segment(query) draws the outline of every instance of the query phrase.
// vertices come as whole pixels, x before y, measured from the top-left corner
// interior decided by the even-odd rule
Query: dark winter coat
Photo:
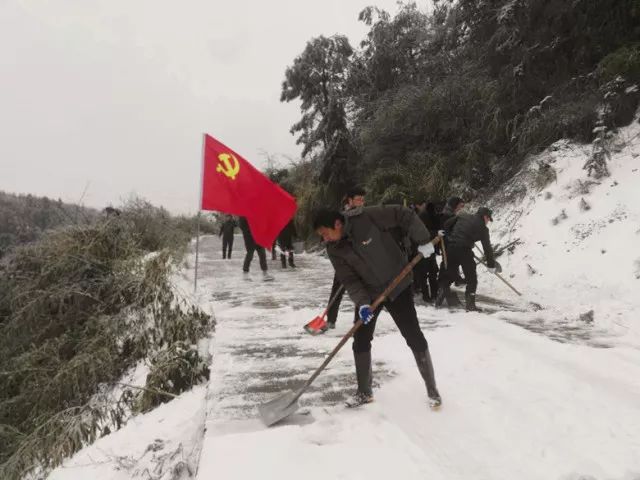
[[[440,229],[442,224],[439,216],[432,211],[424,210],[419,215],[419,217],[429,231],[435,236]]]
[[[456,215],[453,210],[449,205],[445,205],[445,206],[442,211],[439,215],[439,221],[440,225],[445,226],[449,220],[456,217]]]
[[[296,234],[295,227],[292,219],[283,229],[278,236],[277,240],[279,246],[283,249],[289,250],[293,248],[293,239]]]
[[[442,229],[442,225],[441,220],[439,215],[435,213],[435,209],[429,207],[418,214],[419,217],[431,234],[433,239],[438,233],[438,231]],[[412,248],[413,255],[417,254],[417,247]],[[436,253],[439,254],[439,243],[435,248]]]
[[[222,224],[221,228],[220,229],[219,236],[223,236],[224,238],[228,238],[233,237],[236,224],[235,220],[231,218],[232,219],[225,220]]]
[[[493,268],[495,265],[494,255],[490,239],[489,231],[482,216],[475,214],[460,214],[448,220],[445,224],[445,230],[448,232],[446,237],[448,246],[452,248],[466,248],[473,249],[476,241],[481,241],[488,267]]]
[[[344,212],[345,222],[342,239],[327,244],[327,252],[336,272],[337,278],[345,287],[352,300],[358,305],[370,304],[382,292],[407,264],[407,255],[400,247],[390,231],[400,229],[405,237],[420,245],[427,243],[432,236],[414,212],[407,208],[397,205],[358,208]],[[389,296],[392,301],[413,282],[409,274]]]

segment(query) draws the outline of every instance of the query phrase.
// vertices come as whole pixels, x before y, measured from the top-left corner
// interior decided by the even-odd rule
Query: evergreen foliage
[[[365,184],[370,200],[432,198],[462,193],[470,197],[502,184],[530,153],[536,153],[563,137],[586,143],[594,140],[594,127],[605,127],[608,133],[632,120],[638,104],[640,16],[639,0],[575,0],[435,0],[428,14],[413,3],[403,4],[395,17],[373,6],[362,10],[359,19],[370,29],[358,48],[350,48],[343,36],[313,38],[287,71],[281,100],[301,99],[302,120],[292,127],[305,147],[301,164],[293,168],[304,180],[295,187],[300,206],[300,223],[307,223],[304,216],[317,204],[337,205],[348,187]],[[593,153],[597,162],[607,157],[599,151]]]

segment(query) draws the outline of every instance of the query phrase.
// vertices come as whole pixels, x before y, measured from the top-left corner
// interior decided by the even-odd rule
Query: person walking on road
[[[265,280],[274,280],[268,273],[268,271],[265,248],[261,246],[257,245],[251,233],[246,217],[240,217],[239,222],[239,226],[242,232],[246,250],[246,253],[243,264],[243,272],[248,275],[250,267],[253,258],[254,252],[257,252],[261,269]]]
[[[231,259],[234,237],[234,230],[236,226],[236,223],[232,215],[226,215],[220,229],[219,236],[222,237],[223,259]]]

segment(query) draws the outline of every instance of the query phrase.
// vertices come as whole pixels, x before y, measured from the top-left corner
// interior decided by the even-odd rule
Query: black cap
[[[493,221],[492,214],[493,214],[492,210],[486,207],[481,207],[477,210],[477,214],[482,217],[487,216],[489,217],[490,221]]]
[[[356,196],[364,196],[366,195],[366,191],[361,187],[356,187],[349,189],[346,194],[346,199],[353,198]]]

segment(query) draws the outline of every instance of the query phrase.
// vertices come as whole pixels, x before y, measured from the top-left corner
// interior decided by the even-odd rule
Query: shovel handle
[[[330,308],[333,306],[337,299],[342,293],[344,289],[344,285],[341,284],[340,286],[334,295],[330,300],[327,306],[321,316],[321,318],[324,318],[327,314]]]
[[[512,290],[519,296],[522,296],[522,294],[497,272],[491,272],[496,276]],[[474,258],[480,263],[484,265],[484,266],[488,268],[486,263],[481,259],[474,254]]]
[[[448,270],[448,259],[445,244],[443,237],[437,237],[441,239],[440,244],[442,251],[443,260],[445,268],[445,270]]]
[[[326,367],[338,352],[363,323],[359,318],[323,362],[307,381],[298,391],[291,403],[292,404],[299,398]],[[371,310],[374,311],[385,301],[388,296],[400,283],[423,257],[419,252],[403,269],[398,275],[376,299],[371,306]],[[441,238],[437,237],[430,242],[435,245]]]

